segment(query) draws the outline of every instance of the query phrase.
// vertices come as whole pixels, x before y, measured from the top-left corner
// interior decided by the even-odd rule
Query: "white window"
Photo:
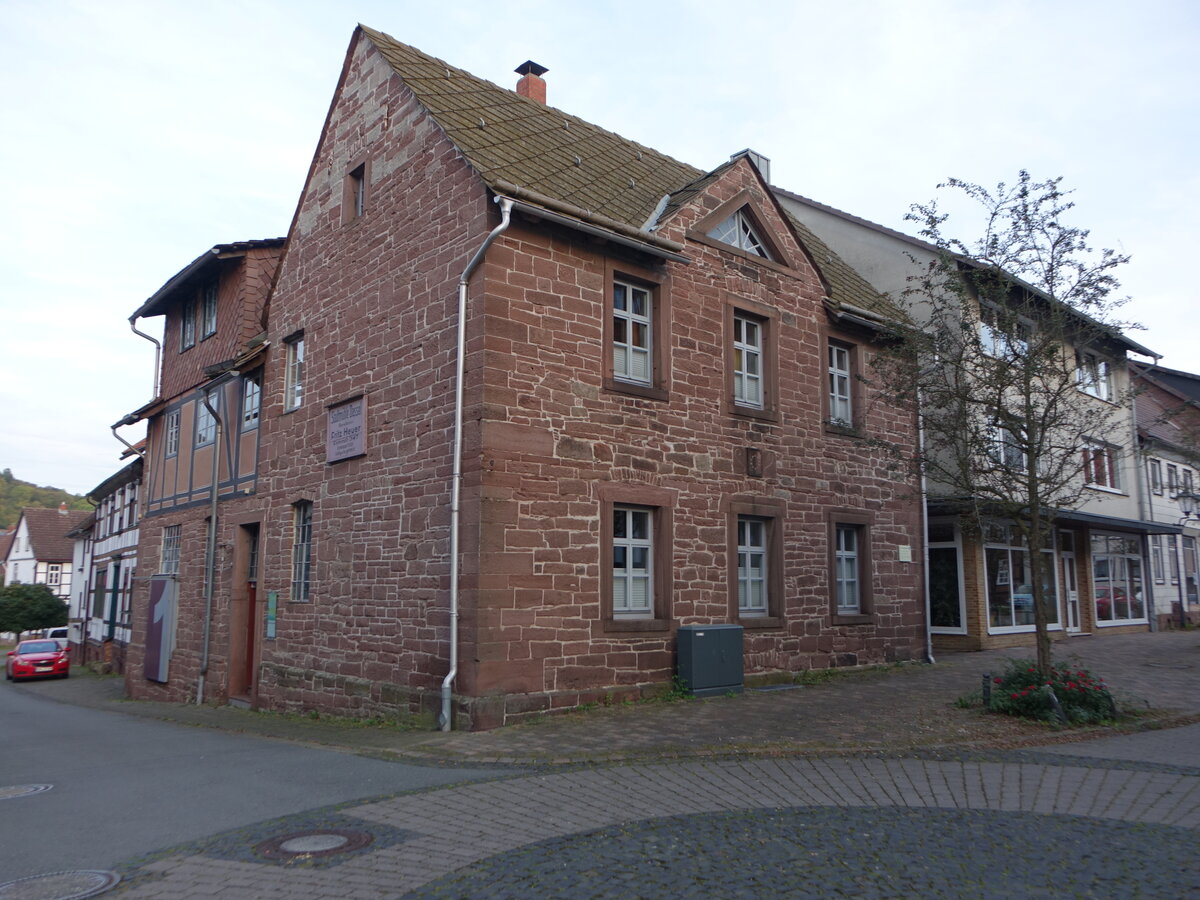
[[[1158,495],[1162,495],[1163,491],[1163,485],[1162,464],[1160,460],[1151,458],[1148,462],[1148,467],[1151,489],[1154,494]]]
[[[242,413],[242,430],[249,430],[254,428],[258,425],[261,403],[261,372],[256,372],[244,377],[243,382]]]
[[[177,455],[179,448],[181,415],[179,410],[177,409],[168,413],[165,424],[165,456],[170,457]]]
[[[612,569],[613,615],[617,617],[649,617],[654,609],[653,585],[653,556],[652,511],[644,508],[615,506],[613,510]]]
[[[767,259],[773,259],[773,257],[744,209],[740,209],[720,223],[709,232],[709,236],[721,242]]]
[[[1090,442],[1083,448],[1083,469],[1087,485],[1120,490],[1119,449],[1113,446],[1099,442]]]
[[[160,567],[160,573],[168,575],[178,575],[180,567],[181,525],[166,526],[163,531]]]
[[[990,457],[997,465],[1014,472],[1024,472],[1027,467],[1027,457],[1017,435],[1011,429],[998,425],[992,425],[989,429],[990,446],[988,452]]]
[[[284,410],[290,411],[300,407],[303,397],[303,379],[305,354],[304,347],[304,339],[301,335],[286,341],[287,352],[286,360]]]
[[[1194,492],[1193,474],[1191,470],[1186,468],[1182,470],[1182,493],[1193,494]]]
[[[764,405],[763,370],[763,327],[760,321],[739,312],[734,314],[733,356],[734,400],[738,404],[761,409]]]
[[[651,384],[653,377],[652,350],[652,295],[649,289],[621,281],[613,281],[613,377],[618,380],[646,385]]]
[[[985,305],[980,307],[980,341],[984,352],[994,357],[1021,356],[1027,352],[1031,331],[1029,324],[1006,311],[1002,312],[994,307]]]
[[[860,556],[860,525],[838,524],[835,529],[836,535],[835,555],[836,607],[839,614],[855,615],[861,613]]]
[[[851,389],[852,383],[850,350],[846,347],[831,343],[828,347],[829,416],[831,423],[848,426],[852,425],[853,420],[852,397]]]
[[[1163,535],[1149,535],[1153,579],[1156,583],[1161,584],[1165,583],[1164,566],[1164,561],[1162,539]]]
[[[206,286],[203,293],[201,323],[201,339],[214,335],[217,329],[217,312],[218,286],[215,281]]]
[[[291,596],[292,602],[305,602],[310,599],[312,558],[312,516],[313,506],[310,501],[300,501],[294,505],[294,529]]]
[[[1035,618],[1031,560],[1027,543],[1017,530],[1010,525],[998,522],[989,522],[984,525],[986,586],[988,609],[988,628],[993,632],[1006,629],[1033,630]],[[1042,549],[1042,591],[1049,623],[1057,624],[1059,620],[1054,555],[1053,549],[1048,547]]]
[[[1167,556],[1169,561],[1170,583],[1178,586],[1180,573],[1178,549],[1178,543],[1176,535],[1169,535],[1166,539]]]
[[[180,339],[181,350],[185,350],[195,345],[196,337],[196,313],[194,300],[189,300],[183,304],[182,313]]]
[[[1093,396],[1103,400],[1111,400],[1113,395],[1109,363],[1091,352],[1081,351],[1076,354],[1076,378],[1079,389]]]
[[[216,428],[216,421],[202,397],[196,400],[196,420],[195,447],[203,446],[211,443],[215,440]],[[209,400],[215,405],[216,398],[214,397]]]
[[[47,569],[47,578],[46,583],[48,586],[57,587],[61,585],[62,579],[62,564],[58,563],[49,563]]]
[[[1177,466],[1172,464],[1167,464],[1167,481],[1168,497],[1175,498],[1179,492],[1179,475]]]
[[[737,573],[739,614],[745,616],[765,616],[768,610],[767,549],[767,521],[759,517],[739,516],[737,522],[737,551],[738,569]]]

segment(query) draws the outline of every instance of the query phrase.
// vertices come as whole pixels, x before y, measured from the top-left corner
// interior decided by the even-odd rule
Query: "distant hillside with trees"
[[[25,507],[58,508],[61,503],[65,502],[70,510],[87,510],[93,507],[82,497],[54,487],[40,486],[17,479],[9,468],[5,468],[0,474],[0,531],[8,530],[16,525],[21,509]]]

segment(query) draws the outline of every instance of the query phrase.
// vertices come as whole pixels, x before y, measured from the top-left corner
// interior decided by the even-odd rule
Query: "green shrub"
[[[1002,675],[993,679],[990,709],[1004,714],[1052,722],[1057,719],[1047,687],[1054,692],[1068,723],[1082,724],[1112,720],[1115,716],[1115,705],[1106,684],[1082,667],[1059,664],[1053,667],[1048,677],[1041,677],[1033,660],[1009,660],[1007,671]]]

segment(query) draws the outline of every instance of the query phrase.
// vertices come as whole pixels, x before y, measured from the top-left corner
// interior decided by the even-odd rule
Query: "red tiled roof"
[[[33,508],[23,508],[22,514],[27,526],[33,554],[40,561],[71,562],[73,555],[73,542],[66,534],[72,530],[84,519],[92,513],[87,510],[69,510],[64,512],[57,509]]]

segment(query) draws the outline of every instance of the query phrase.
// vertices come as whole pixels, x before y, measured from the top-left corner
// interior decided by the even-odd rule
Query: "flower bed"
[[[1010,660],[1006,673],[993,679],[990,707],[992,711],[1014,716],[1054,722],[1064,720],[1071,724],[1084,724],[1112,720],[1116,715],[1115,704],[1106,684],[1082,667],[1063,664],[1054,665],[1047,677],[1041,677],[1033,660]],[[1055,707],[1055,697],[1062,714],[1061,719]]]

